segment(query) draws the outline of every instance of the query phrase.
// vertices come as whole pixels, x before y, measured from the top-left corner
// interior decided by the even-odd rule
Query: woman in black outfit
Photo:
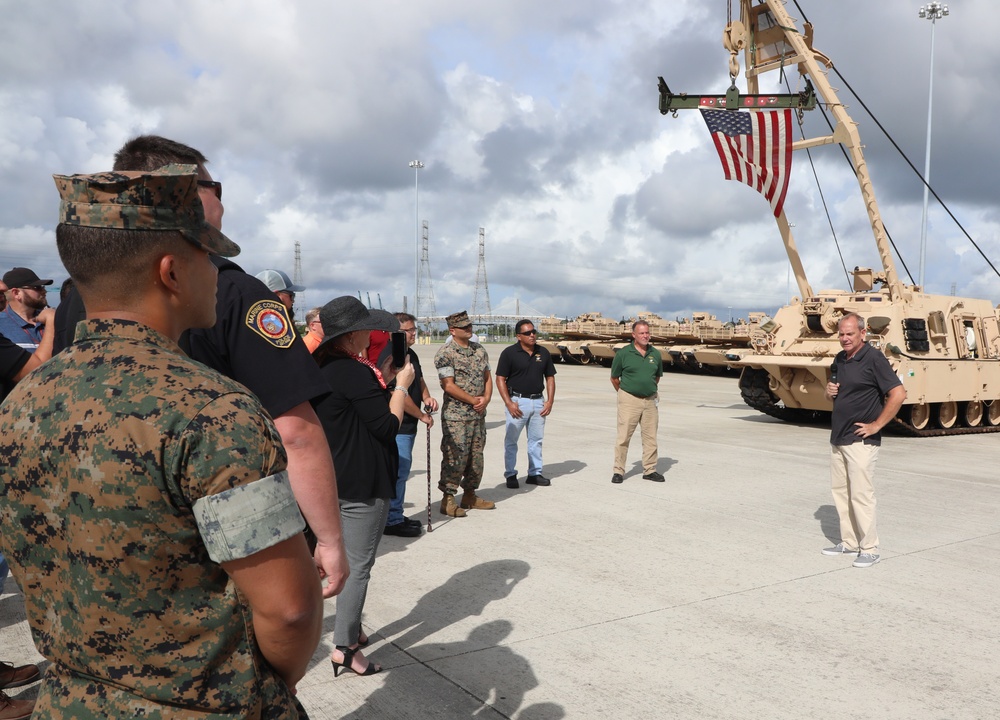
[[[343,667],[363,676],[380,672],[381,667],[367,660],[361,651],[361,618],[371,570],[388,512],[388,501],[393,497],[398,467],[398,452],[395,440],[401,421],[408,387],[415,375],[409,362],[395,374],[396,385],[393,391],[387,390],[385,373],[392,373],[391,359],[383,371],[362,357],[371,330],[398,331],[399,324],[392,315],[383,311],[370,311],[356,298],[345,296],[330,301],[319,312],[326,340],[313,353],[331,389],[330,393],[313,402],[331,447],[337,478],[344,544],[351,572],[342,592],[338,595],[334,631],[335,648],[331,657],[336,677]]]

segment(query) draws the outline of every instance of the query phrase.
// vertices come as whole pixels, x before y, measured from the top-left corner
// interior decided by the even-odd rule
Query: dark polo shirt
[[[864,439],[854,433],[856,422],[868,423],[876,420],[884,408],[886,394],[893,388],[902,384],[884,355],[865,343],[849,361],[844,350],[835,357],[835,372],[839,388],[833,403],[831,445],[849,445],[860,441],[877,446],[881,444],[881,432]]]
[[[4,400],[14,384],[12,378],[19,373],[31,357],[31,353],[21,348],[4,336],[0,336],[0,403]]]
[[[523,396],[538,395],[543,392],[545,385],[545,378],[554,376],[556,371],[549,352],[545,347],[536,346],[532,355],[521,349],[519,342],[502,350],[496,369],[496,376],[505,378],[509,393],[516,393]]]

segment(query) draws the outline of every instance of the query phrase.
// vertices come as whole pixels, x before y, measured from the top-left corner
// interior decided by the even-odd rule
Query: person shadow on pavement
[[[501,644],[511,633],[513,627],[509,620],[496,620],[479,625],[469,633],[467,640],[449,643],[432,642],[426,647],[437,659],[425,663],[443,678],[455,678],[453,692],[446,695],[427,686],[428,694],[413,699],[421,708],[411,706],[416,718],[516,718],[520,720],[557,720],[566,716],[563,707],[551,702],[533,704],[518,713],[526,694],[539,685],[530,663],[508,646]],[[356,718],[385,717],[378,712],[398,704],[400,697],[413,694],[415,680],[411,674],[389,672],[381,687],[373,692],[352,716]],[[428,655],[415,646],[416,655]]]
[[[821,505],[814,514],[814,518],[819,520],[821,530],[826,538],[831,542],[835,544],[841,542],[839,516],[834,505]]]
[[[671,467],[677,464],[677,460],[669,457],[660,457],[657,462],[656,471],[665,476],[669,471]],[[631,470],[626,470],[625,475],[626,479],[637,475],[641,477],[645,471],[641,460],[637,460],[633,462]]]
[[[521,560],[506,559],[486,562],[455,574],[447,582],[425,594],[405,617],[399,619],[382,628],[373,628],[378,635],[385,638],[401,649],[409,649],[441,630],[467,617],[480,615],[489,603],[507,597],[519,581],[526,578],[530,569],[529,564]],[[403,633],[400,637],[393,639],[398,633]]]

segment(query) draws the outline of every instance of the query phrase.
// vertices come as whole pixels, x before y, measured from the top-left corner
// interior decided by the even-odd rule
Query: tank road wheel
[[[930,408],[927,404],[921,403],[907,406],[907,412],[909,423],[915,430],[923,430],[927,428],[930,418]]]
[[[988,402],[985,415],[985,425],[994,426],[1000,425],[1000,400],[993,400]]]
[[[978,427],[982,421],[984,413],[984,407],[981,401],[974,400],[963,403],[961,419],[964,427]]]
[[[939,404],[937,408],[937,416],[936,418],[938,427],[945,429],[950,429],[955,425],[958,417],[958,407],[956,401],[946,401]]]

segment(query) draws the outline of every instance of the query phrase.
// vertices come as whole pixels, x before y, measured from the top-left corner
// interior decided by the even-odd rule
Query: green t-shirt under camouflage
[[[485,391],[485,373],[490,370],[488,354],[480,344],[471,341],[468,348],[463,348],[451,341],[439,349],[434,358],[434,362],[439,378],[453,377],[456,385],[462,390],[473,396],[481,396]],[[481,419],[485,416],[475,412],[472,406],[455,399],[446,393],[442,404],[442,417],[448,419]]]
[[[0,408],[1,548],[23,590],[36,647],[51,663],[39,692],[35,717],[190,717],[196,709],[203,718],[301,717],[298,703],[262,656],[252,633],[252,613],[219,563],[246,557],[300,533],[304,526],[285,474],[286,457],[277,432],[258,402],[243,386],[184,356],[174,342],[135,322],[92,320],[80,325],[77,342],[20,383]]]

